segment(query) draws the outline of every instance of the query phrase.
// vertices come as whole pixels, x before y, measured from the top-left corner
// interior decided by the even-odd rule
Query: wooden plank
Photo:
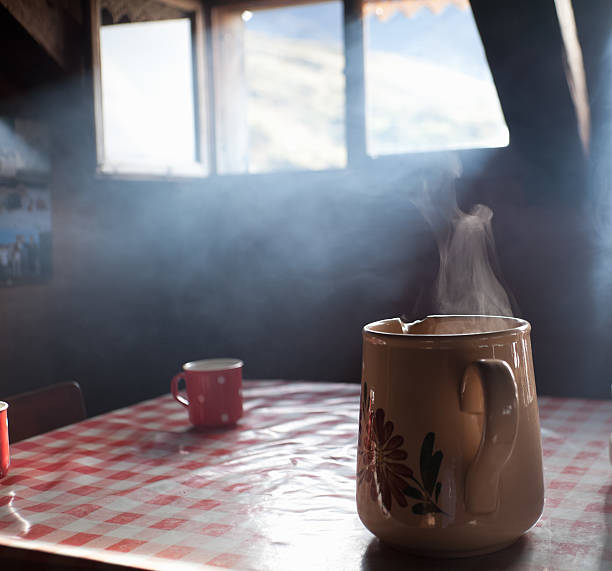
[[[202,7],[198,6],[194,11],[194,16],[192,20],[192,41],[194,102],[196,145],[197,149],[196,160],[202,164],[205,171],[208,172],[210,155],[209,151],[208,124],[208,95],[206,87],[206,64],[207,60],[204,15]]]
[[[348,163],[351,167],[361,162],[366,158],[366,130],[365,107],[365,80],[363,14],[362,0],[344,0],[344,34],[346,97],[346,144]]]
[[[104,134],[103,109],[102,96],[101,69],[100,38],[99,29],[101,24],[100,11],[100,4],[99,0],[90,0],[91,46],[92,64],[93,102],[94,119],[95,123],[96,154],[97,166],[99,167],[105,163]]]
[[[56,63],[66,70],[72,69],[74,65],[72,42],[76,35],[78,27],[72,16],[60,6],[46,0],[31,0],[24,2],[17,0],[0,0],[0,2],[27,31],[36,42],[43,47]]]
[[[213,8],[222,7],[230,8],[235,11],[250,10],[260,10],[284,8],[301,5],[324,3],[331,1],[329,0],[298,0],[294,1],[280,0],[224,0],[216,0],[211,3]]]
[[[239,11],[219,9],[212,12],[212,26],[215,126],[217,171],[224,174],[247,172],[248,166],[247,84],[245,74],[244,41],[244,25]]]

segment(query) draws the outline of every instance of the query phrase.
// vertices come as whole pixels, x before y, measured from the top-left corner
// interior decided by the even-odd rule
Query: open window
[[[101,172],[180,175],[207,174],[208,157],[205,112],[203,18],[199,2],[161,0],[157,2],[142,0],[126,2],[115,0],[95,0],[93,12],[95,94],[98,165]]]
[[[508,146],[509,134],[468,0],[214,0],[206,3],[193,0],[93,0],[93,18],[98,164],[101,172],[176,175],[236,174],[337,169],[355,166],[372,157],[443,150]]]
[[[509,144],[509,134],[481,41],[468,0],[366,1],[364,5],[364,29],[367,150],[370,156],[454,149],[504,147]]]

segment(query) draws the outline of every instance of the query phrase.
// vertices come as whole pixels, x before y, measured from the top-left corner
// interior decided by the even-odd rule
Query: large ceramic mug
[[[363,365],[357,470],[357,505],[360,518],[368,529],[386,543],[424,555],[455,557],[491,552],[509,545],[534,525],[542,513],[544,497],[540,429],[528,322],[514,318],[482,316],[431,316],[406,326],[398,319],[388,319],[365,325],[363,332]]]

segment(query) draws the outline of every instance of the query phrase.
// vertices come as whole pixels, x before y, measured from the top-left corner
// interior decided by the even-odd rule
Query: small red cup
[[[0,401],[0,479],[7,475],[10,463],[9,439],[8,426],[8,415],[7,417],[8,404],[4,402]]]
[[[242,415],[242,372],[243,362],[237,359],[225,358],[194,361],[184,364],[182,372],[175,375],[171,382],[171,390],[175,399],[188,409],[190,422],[196,427],[206,428],[227,426],[235,424]],[[185,395],[179,391],[179,383],[181,379],[185,382]]]

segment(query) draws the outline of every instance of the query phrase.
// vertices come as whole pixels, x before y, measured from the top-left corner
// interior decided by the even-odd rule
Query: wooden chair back
[[[86,412],[81,389],[77,382],[71,381],[56,384],[36,390],[18,394],[1,399],[8,403],[9,439],[12,443],[80,421],[86,418]]]

